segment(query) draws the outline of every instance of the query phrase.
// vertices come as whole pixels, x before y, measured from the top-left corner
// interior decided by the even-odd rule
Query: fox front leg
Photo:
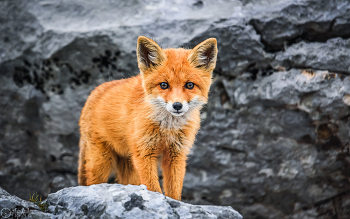
[[[186,169],[186,161],[187,157],[185,153],[172,148],[171,148],[164,150],[162,163],[163,173],[163,188],[166,196],[170,197],[177,200],[181,200],[181,198],[183,183],[184,178]]]
[[[133,152],[132,156],[135,167],[135,168],[140,178],[140,183],[146,185],[148,190],[157,192],[162,193],[161,188],[159,182],[158,172],[157,165],[157,154],[155,151],[151,150],[141,150]]]

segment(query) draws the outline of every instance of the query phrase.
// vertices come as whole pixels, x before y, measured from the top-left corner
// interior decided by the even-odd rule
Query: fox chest
[[[189,143],[188,138],[185,133],[181,130],[173,131],[162,131],[158,131],[148,132],[144,137],[143,141],[146,145],[147,148],[151,148],[161,150],[163,150],[167,148],[171,148],[173,149],[180,150],[184,147],[190,146],[189,145]]]

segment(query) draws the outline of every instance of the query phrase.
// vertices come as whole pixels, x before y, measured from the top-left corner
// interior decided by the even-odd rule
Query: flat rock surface
[[[48,209],[44,212],[37,206],[31,202],[22,200],[16,196],[12,196],[0,187],[0,218],[7,218],[78,218],[135,218],[180,219],[184,218],[217,219],[242,219],[241,215],[231,207],[213,206],[206,205],[204,206],[188,204],[180,201],[174,200],[159,193],[148,191],[146,187],[142,185],[140,186],[112,184],[101,184],[97,185],[72,187],[63,189],[55,193],[49,194],[47,200],[43,201]]]
[[[201,206],[193,205],[174,200],[159,193],[148,191],[145,186],[135,186],[131,185],[125,186],[117,184],[101,184],[86,187],[80,186],[63,189],[55,193],[49,195],[46,201],[48,205],[48,213],[59,217],[76,218],[81,218],[85,217],[90,218],[175,218],[214,218],[241,219],[241,215],[231,207],[209,206]]]

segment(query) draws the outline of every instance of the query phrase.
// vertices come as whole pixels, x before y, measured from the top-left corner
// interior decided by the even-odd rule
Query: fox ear
[[[218,50],[217,47],[217,40],[214,38],[209,38],[196,46],[191,52],[188,58],[188,60],[191,64],[191,65],[195,67],[211,73],[214,69],[216,65],[217,55]]]
[[[147,37],[141,36],[138,38],[137,45],[137,52],[138,66],[141,71],[144,72],[152,68],[154,68],[162,64],[162,62],[166,59],[166,55],[162,49],[157,43]]]

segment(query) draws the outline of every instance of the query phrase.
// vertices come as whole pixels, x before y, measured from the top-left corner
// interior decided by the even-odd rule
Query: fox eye
[[[169,87],[168,83],[164,82],[162,82],[161,81],[160,86],[162,89],[167,89]]]
[[[194,83],[190,82],[187,82],[185,86],[187,89],[193,89],[194,87]]]

